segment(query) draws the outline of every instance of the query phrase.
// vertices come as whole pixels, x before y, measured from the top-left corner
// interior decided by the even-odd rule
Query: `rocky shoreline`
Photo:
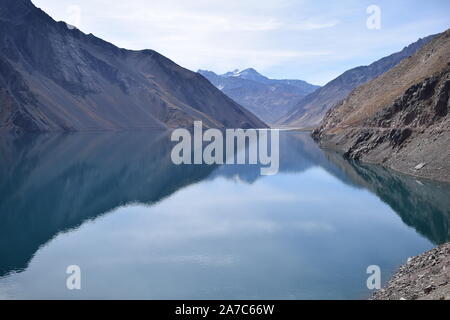
[[[370,300],[450,300],[450,242],[416,257],[408,259],[408,262],[402,266],[384,288],[374,293]]]
[[[412,56],[404,60],[395,67],[377,78],[357,88],[345,99],[328,112],[319,128],[313,131],[313,136],[323,148],[328,148],[340,151],[347,158],[367,163],[378,164],[403,173],[427,179],[450,183],[450,166],[448,161],[450,154],[450,60],[450,29],[435,38]]]
[[[369,163],[380,164],[400,172],[419,177],[450,183],[450,167],[448,161],[449,154],[448,147],[450,143],[449,124],[450,118],[449,114],[450,104],[449,92],[450,86],[450,64],[445,72],[427,79],[420,83],[411,87],[399,98],[365,121],[362,125],[345,128],[339,128],[338,133],[325,130],[324,126],[313,131],[313,137],[320,142],[322,147],[340,150],[346,158],[358,160]]]

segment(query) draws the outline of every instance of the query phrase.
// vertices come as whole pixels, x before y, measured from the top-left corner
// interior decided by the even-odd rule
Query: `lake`
[[[380,266],[383,284],[409,258],[450,240],[450,189],[448,185],[413,178],[376,166],[349,162],[336,153],[321,150],[306,133],[280,133],[280,172],[273,176],[260,176],[260,167],[253,165],[197,166],[172,164],[170,155],[173,144],[166,132],[93,133],[25,135],[19,138],[5,137],[0,138],[0,299],[365,299],[372,293],[366,286],[368,265]],[[75,264],[81,268],[81,290],[68,290],[66,268]]]

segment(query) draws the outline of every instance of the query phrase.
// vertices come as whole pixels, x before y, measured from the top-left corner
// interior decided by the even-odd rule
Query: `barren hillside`
[[[328,112],[320,128],[314,131],[313,135],[324,146],[341,150],[347,157],[374,163],[380,163],[402,172],[444,181],[450,181],[450,117],[449,113],[450,65],[450,29],[435,38],[414,55],[404,60],[396,67],[368,83],[357,88],[339,105]]]

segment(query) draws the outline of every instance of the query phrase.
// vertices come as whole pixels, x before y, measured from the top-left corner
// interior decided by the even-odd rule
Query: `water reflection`
[[[245,288],[231,288],[221,297],[228,298],[263,297],[267,298],[288,297],[290,292],[293,298],[324,297],[332,298],[355,297],[362,292],[360,287],[353,291],[337,279],[333,290],[346,287],[347,292],[329,296],[331,288],[320,282],[319,287],[306,278],[312,274],[327,274],[333,280],[333,270],[340,269],[342,281],[352,279],[355,264],[362,269],[366,260],[353,257],[355,246],[348,241],[357,241],[369,226],[353,224],[356,214],[337,216],[339,203],[347,204],[355,189],[359,196],[367,197],[361,190],[368,190],[392,208],[406,224],[435,244],[449,241],[450,204],[448,187],[403,176],[375,166],[364,166],[348,162],[335,153],[321,151],[307,134],[289,133],[281,135],[280,176],[262,177],[258,166],[174,166],[170,159],[171,145],[165,132],[116,133],[59,135],[39,135],[0,139],[0,277],[13,281],[17,272],[25,272],[34,256],[40,261],[39,253],[45,245],[62,246],[63,240],[51,241],[64,231],[74,230],[68,234],[78,237],[87,221],[117,215],[120,228],[108,226],[109,220],[99,221],[96,227],[104,235],[111,233],[111,247],[123,247],[115,235],[125,231],[131,234],[145,233],[146,240],[162,245],[157,250],[170,250],[164,246],[189,230],[193,234],[177,246],[176,254],[154,254],[147,257],[151,264],[165,264],[163,270],[153,270],[154,274],[176,275],[182,272],[168,267],[176,262],[206,266],[228,266],[238,263],[239,277],[256,273],[254,267],[273,260],[291,261],[291,265],[274,266],[259,274],[260,280],[272,273],[284,273],[285,277],[278,283],[259,288],[260,294],[251,291],[253,282]],[[156,298],[212,298],[221,296],[210,287],[224,287],[213,271],[203,289],[208,293],[187,296],[164,283],[165,295],[135,295]],[[381,250],[386,257],[398,255],[387,263],[391,269],[404,255],[430,246],[418,238],[411,242],[409,233],[402,240],[406,243],[415,243],[415,247],[392,252],[382,243],[365,242],[369,252]],[[252,259],[239,265],[234,254],[249,244],[253,244]],[[152,217],[124,216],[116,212],[141,211],[141,203],[156,210]],[[331,243],[339,244],[339,254],[348,256],[335,257],[333,265],[326,265],[330,256],[320,256]],[[121,259],[138,268],[140,260],[126,248]],[[210,247],[204,248],[209,254],[205,255],[199,249],[207,245],[189,239],[207,232]],[[290,280],[302,278],[303,292],[291,287]],[[309,265],[302,261],[303,270],[295,270],[299,257],[316,262]],[[92,244],[80,248],[94,251],[97,234],[88,236]],[[196,271],[192,273],[187,288],[195,286]],[[350,230],[333,235],[335,227]],[[227,233],[226,241],[217,239],[217,234]],[[307,238],[311,232],[318,232],[322,237]],[[184,187],[197,185],[196,189],[183,192]],[[386,227],[380,234],[395,235]],[[242,198],[246,192],[252,204],[248,204]],[[291,216],[298,210],[304,210],[303,216]],[[131,297],[132,293],[124,289],[122,297]],[[212,218],[227,207],[218,220]],[[356,276],[362,285],[365,274]],[[224,226],[226,221],[234,225],[233,229]],[[133,247],[137,252],[142,241]],[[85,257],[93,254],[83,250]],[[236,239],[246,239],[246,245]],[[227,237],[235,235],[236,242]],[[199,232],[199,224],[206,229]],[[233,183],[222,183],[222,178]],[[264,219],[270,213],[271,220]],[[112,253],[103,259],[116,255]]]
[[[203,180],[213,171],[215,167],[175,167],[170,160],[171,147],[166,134],[161,132],[149,133],[121,133],[24,136],[17,140],[3,140],[1,145],[0,186],[0,275],[25,268],[30,259],[40,246],[44,244],[60,232],[78,227],[86,220],[93,219],[120,206],[133,202],[152,204],[170,195],[185,186]]]
[[[379,198],[390,206],[401,218],[404,223],[414,228],[424,236],[437,245],[445,243],[450,240],[450,189],[448,184],[429,181],[398,173],[380,166],[375,165],[358,163],[346,160],[338,154],[331,151],[325,151],[327,158],[341,171],[345,173],[346,177],[354,184],[365,188],[376,194]],[[329,171],[334,174],[335,170]]]

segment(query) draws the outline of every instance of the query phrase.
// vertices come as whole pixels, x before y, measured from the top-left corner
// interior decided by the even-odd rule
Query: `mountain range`
[[[450,52],[450,29],[435,37],[412,56],[404,60],[395,67],[373,80],[355,89],[346,99],[328,112],[320,128],[313,132],[314,137],[325,147],[339,150],[348,158],[383,165],[408,174],[450,182]]]
[[[71,131],[135,129],[188,127],[196,120],[201,120],[206,127],[229,128],[266,128],[266,124],[220,91],[202,76],[181,67],[153,50],[132,51],[119,48],[90,34],[85,34],[63,22],[56,22],[44,12],[34,6],[30,0],[0,0],[0,131],[24,132],[31,131]]]
[[[270,79],[262,75],[252,68],[240,71],[238,70],[219,75],[211,71],[203,70],[197,71],[223,92],[235,101],[249,110],[267,123],[273,123],[282,116],[290,111],[300,100],[321,87],[313,85],[301,80],[280,80]]]
[[[314,128],[318,126],[327,112],[329,110],[338,103],[347,97],[353,89],[381,75],[394,67],[404,59],[412,55],[434,38],[434,35],[421,39],[398,52],[383,58],[367,66],[360,66],[347,71],[321,88],[302,99],[292,110],[275,122],[277,126],[284,126],[300,128]]]

